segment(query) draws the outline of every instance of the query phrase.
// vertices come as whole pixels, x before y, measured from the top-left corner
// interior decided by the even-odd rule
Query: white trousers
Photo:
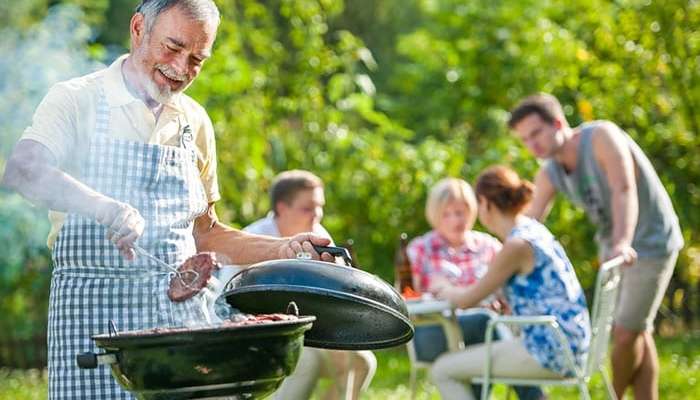
[[[365,390],[370,383],[376,371],[376,358],[371,351],[343,351],[327,350],[308,347],[304,347],[294,372],[284,380],[282,384],[271,398],[275,400],[308,400],[311,396],[317,383],[320,378],[330,378],[332,382],[331,386],[326,393],[318,398],[325,399],[357,399],[361,391]]]
[[[479,344],[466,348],[462,351],[444,354],[435,361],[430,371],[431,379],[438,389],[443,400],[471,400],[475,398],[469,384],[471,378],[483,376],[483,370],[486,359],[486,344]],[[562,378],[559,374],[543,367],[528,353],[521,339],[512,339],[492,342],[491,351],[491,370],[492,376],[516,378],[536,378],[550,379]]]

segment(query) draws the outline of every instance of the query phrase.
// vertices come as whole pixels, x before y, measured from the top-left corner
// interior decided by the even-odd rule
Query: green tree
[[[223,18],[212,58],[188,93],[204,104],[216,127],[220,183],[224,197],[218,209],[223,220],[241,226],[263,215],[269,207],[266,193],[273,175],[284,169],[303,168],[316,172],[326,181],[327,207],[325,223],[338,241],[354,238],[360,265],[391,280],[391,257],[401,230],[415,236],[428,229],[423,213],[427,189],[442,176],[460,176],[471,182],[484,167],[494,163],[512,164],[522,175],[531,176],[539,165],[506,130],[507,111],[522,97],[538,90],[552,93],[562,100],[571,124],[599,118],[612,119],[633,136],[650,157],[670,193],[679,214],[687,241],[670,294],[691,319],[697,319],[700,250],[698,235],[700,196],[700,157],[693,152],[698,145],[700,91],[698,81],[700,58],[700,3],[696,1],[591,0],[498,2],[483,0],[394,0],[345,2],[341,0],[219,0]],[[47,15],[47,6],[62,3],[78,4],[85,10],[79,21],[90,24],[94,30],[74,29],[70,40],[55,40],[56,46],[85,58],[110,57],[127,46],[129,14],[139,0],[61,1],[31,0],[23,2],[0,2],[0,19],[7,28],[0,45],[5,55],[8,42],[32,36],[32,24]],[[596,260],[592,229],[581,211],[560,200],[547,221],[570,253],[586,286],[592,281]],[[28,120],[28,109],[18,101],[46,91],[48,80],[23,78],[32,65],[29,57],[11,68],[0,62],[1,88],[11,94],[0,100],[2,115],[23,116],[27,119],[8,128],[4,119],[0,125],[15,137],[3,136],[0,160]],[[59,37],[35,35],[46,40]]]
[[[610,119],[619,124],[646,150],[670,193],[680,217],[688,245],[682,255],[670,295],[685,309],[688,319],[697,318],[699,266],[697,262],[698,247],[697,224],[699,158],[691,151],[697,146],[699,89],[698,78],[700,5],[696,2],[601,1],[543,2],[532,1],[508,2],[438,0],[409,2],[420,7],[420,17],[410,33],[398,35],[396,51],[399,57],[383,74],[370,73],[379,89],[377,109],[396,122],[413,130],[415,144],[432,137],[443,143],[455,137],[465,137],[465,176],[469,178],[485,164],[497,161],[514,165],[524,175],[531,176],[537,165],[505,131],[505,113],[519,98],[536,91],[552,92],[564,103],[566,116],[574,124],[593,119]],[[583,214],[566,203],[558,202],[547,223],[561,238],[575,262],[584,281],[590,281],[595,260],[591,226],[585,222]]]

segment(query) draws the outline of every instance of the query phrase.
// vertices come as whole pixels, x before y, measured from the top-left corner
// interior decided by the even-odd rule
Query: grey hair
[[[197,21],[213,21],[218,25],[220,21],[220,13],[215,3],[211,0],[142,0],[140,4],[137,6],[135,11],[144,15],[145,23],[147,32],[151,32],[156,20],[159,15],[174,6],[179,6],[188,16]]]

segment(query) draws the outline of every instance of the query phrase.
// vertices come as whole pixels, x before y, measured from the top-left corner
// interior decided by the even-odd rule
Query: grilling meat
[[[169,298],[175,302],[180,302],[188,299],[194,296],[206,286],[214,271],[221,267],[215,257],[214,253],[208,252],[204,252],[195,254],[186,260],[178,269],[179,275],[173,276],[170,282],[168,293]],[[192,273],[194,270],[198,275]]]
[[[249,314],[236,314],[234,319],[230,320],[225,320],[219,324],[214,326],[206,325],[199,327],[158,327],[140,330],[132,331],[119,332],[118,337],[135,336],[139,336],[157,334],[168,334],[194,332],[202,330],[239,327],[253,325],[273,324],[280,321],[297,321],[299,317],[289,314],[259,314],[255,315]]]
[[[230,321],[224,321],[224,326],[237,326],[252,325],[263,324],[268,322],[283,321],[289,321],[298,320],[297,316],[290,314],[275,313],[273,314],[235,314]]]

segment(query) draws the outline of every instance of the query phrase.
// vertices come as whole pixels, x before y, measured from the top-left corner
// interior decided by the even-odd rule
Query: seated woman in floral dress
[[[514,315],[551,315],[555,317],[568,340],[576,362],[582,366],[587,355],[591,333],[589,316],[583,292],[570,262],[560,244],[542,224],[523,215],[522,211],[532,197],[532,184],[519,178],[515,172],[503,166],[497,166],[488,169],[479,176],[476,186],[476,194],[479,202],[478,213],[480,222],[503,241],[503,247],[491,261],[485,275],[476,283],[468,287],[453,286],[447,279],[433,279],[429,290],[439,298],[447,299],[458,307],[471,307],[502,287]],[[555,333],[547,326],[533,325],[524,327],[522,337],[496,341],[492,345],[492,374],[501,377],[546,378],[566,376],[572,373],[565,366],[565,354],[555,337]],[[468,347],[463,351],[443,355],[437,359],[431,370],[431,378],[438,388],[443,399],[471,399],[475,396],[467,384],[471,377],[482,376],[485,359],[485,345],[481,344]]]
[[[474,284],[487,273],[488,265],[501,248],[500,242],[488,234],[472,230],[477,216],[477,202],[473,191],[466,181],[454,178],[446,178],[439,181],[430,191],[426,206],[426,217],[433,229],[425,234],[410,241],[407,251],[411,263],[414,287],[418,292],[427,290],[433,279],[447,279],[453,286],[468,287]],[[414,347],[418,361],[432,362],[441,354],[447,351],[447,340],[440,324],[416,326],[414,340]],[[488,321],[495,315],[494,311],[481,307],[462,311],[458,309],[458,320],[465,345],[482,343]],[[516,392],[521,400],[540,399],[543,394],[538,387],[515,387]],[[496,332],[495,339],[505,339],[513,335],[504,327]],[[500,305],[499,302],[482,302],[484,306]],[[475,384],[474,391],[478,393],[481,387]]]

